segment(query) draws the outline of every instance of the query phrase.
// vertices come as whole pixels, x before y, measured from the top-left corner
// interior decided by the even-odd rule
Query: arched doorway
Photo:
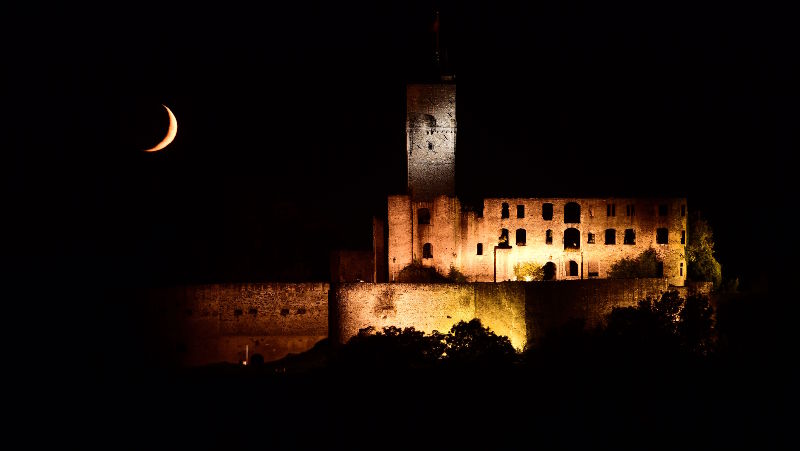
[[[570,259],[568,269],[569,267],[569,276],[572,277],[577,277],[579,274],[579,270],[577,262],[573,260],[571,260]]]
[[[552,262],[548,262],[544,265],[543,270],[543,280],[554,280],[556,275],[556,265]]]

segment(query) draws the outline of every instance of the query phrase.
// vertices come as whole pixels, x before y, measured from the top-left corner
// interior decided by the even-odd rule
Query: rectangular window
[[[686,238],[686,232],[685,230],[681,232],[681,244],[685,244]]]
[[[610,217],[614,217],[615,215],[615,204],[608,204],[607,207],[607,216]]]
[[[681,262],[680,265],[680,276],[683,276],[684,268],[684,263]]]
[[[681,205],[681,215],[683,218],[686,214],[686,207],[685,205]]]
[[[605,232],[605,244],[608,245],[614,245],[616,242],[616,230],[614,229],[607,229]]]
[[[422,208],[418,209],[418,224],[422,225],[426,224],[430,224],[430,210],[427,208]]]
[[[658,228],[657,231],[656,236],[656,240],[657,244],[668,244],[668,229],[666,228]]]
[[[481,243],[477,243],[477,255],[483,255],[483,244]]]
[[[632,217],[635,216],[635,206],[633,205],[626,205],[626,216]]]
[[[506,202],[502,203],[501,214],[501,219],[508,218],[509,218],[509,207],[508,203],[504,203]]]
[[[544,203],[542,206],[542,216],[543,220],[552,220],[553,216],[553,204],[551,203]]]
[[[624,244],[629,245],[634,245],[635,243],[635,233],[634,229],[625,229],[624,236]]]
[[[667,216],[668,212],[668,206],[665,204],[660,204],[658,208],[658,212],[659,216]]]
[[[526,245],[526,230],[524,229],[517,229],[516,232],[516,243],[518,246],[522,246]]]
[[[525,212],[524,205],[517,205],[517,218],[524,218],[525,216]]]
[[[546,244],[547,244],[551,245],[553,241],[553,231],[548,229],[546,232]]]
[[[590,232],[587,236],[588,236],[587,241],[588,244],[594,244],[595,242],[595,234]]]

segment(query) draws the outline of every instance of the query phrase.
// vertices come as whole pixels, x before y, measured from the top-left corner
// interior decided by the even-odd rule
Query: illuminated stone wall
[[[430,200],[439,195],[453,196],[455,192],[455,159],[456,129],[455,84],[413,84],[407,86],[407,120],[406,124],[407,148],[408,190],[414,200]]]
[[[163,319],[160,323],[161,349],[176,353],[166,359],[187,366],[199,365],[217,362],[236,362],[244,360],[246,345],[251,356],[256,353],[261,354],[266,361],[276,360],[290,353],[299,353],[310,349],[314,344],[328,336],[328,299],[329,285],[322,283],[254,283],[250,284],[224,284],[189,286],[158,290],[149,293],[148,297],[155,310],[151,313]]]
[[[499,335],[507,335],[516,349],[522,349],[527,343],[534,344],[549,330],[560,326],[570,319],[585,319],[588,328],[599,325],[614,307],[635,306],[641,299],[658,297],[670,287],[665,279],[613,280],[605,279],[530,283],[518,282],[450,284],[412,284],[400,283],[378,284],[342,284],[334,287],[332,313],[336,320],[331,332],[335,341],[345,342],[363,328],[370,326],[380,329],[387,326],[412,327],[429,333],[435,330],[446,333],[456,323],[477,318]]]
[[[335,287],[335,305],[331,307],[335,313],[337,320],[333,338],[344,343],[362,328],[372,326],[378,329],[389,326],[410,327],[429,333],[435,330],[446,332],[459,321],[468,321],[474,318],[480,318],[483,324],[499,334],[508,336],[515,347],[521,349],[526,343],[525,298],[523,284],[422,284],[389,283],[385,284],[343,284]]]
[[[483,216],[479,216],[474,212],[462,211],[458,199],[441,195],[432,201],[418,202],[397,195],[389,203],[388,215],[390,219],[389,242],[412,242],[412,251],[401,254],[390,246],[389,259],[395,258],[395,264],[390,266],[390,280],[394,280],[404,265],[411,262],[409,255],[425,264],[434,266],[446,275],[451,264],[473,281],[494,281],[506,281],[516,280],[513,269],[517,263],[532,262],[542,265],[552,261],[556,268],[556,279],[589,279],[591,272],[597,272],[597,278],[606,278],[612,265],[621,258],[632,258],[653,247],[664,266],[664,275],[672,285],[683,286],[686,278],[685,244],[681,243],[682,233],[686,231],[687,204],[684,198],[644,199],[638,198],[493,198],[484,200]],[[564,211],[566,204],[575,202],[580,208],[579,223],[565,223]],[[565,230],[575,228],[580,242],[578,249],[564,249]],[[495,262],[495,247],[504,228],[508,230],[509,248],[497,248]],[[431,218],[430,224],[419,224],[418,212],[422,208],[428,208]],[[656,243],[657,228],[667,228],[668,244]],[[605,229],[616,229],[616,245],[605,244]],[[543,219],[542,208],[545,203],[553,204],[553,218],[548,220]],[[624,244],[625,229],[634,229],[635,244]],[[525,229],[525,245],[516,245],[517,229]],[[429,242],[433,250],[433,258],[423,258],[422,249]],[[576,277],[569,274],[569,263],[574,260],[578,269]],[[524,206],[524,217],[517,218],[517,205]],[[508,218],[502,218],[503,202],[508,204]],[[546,242],[546,230],[552,230],[552,245]],[[607,216],[607,205],[614,205],[614,216]],[[588,243],[588,233],[594,233],[594,243]],[[477,253],[477,243],[483,246],[482,256]],[[660,206],[666,207],[666,215],[660,215]]]

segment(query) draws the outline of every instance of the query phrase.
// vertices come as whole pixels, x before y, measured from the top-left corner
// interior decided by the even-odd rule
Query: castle
[[[388,196],[388,281],[396,281],[401,270],[413,262],[433,267],[446,275],[451,267],[463,273],[469,281],[482,282],[514,281],[518,279],[515,267],[528,263],[543,266],[545,280],[606,278],[613,264],[623,258],[635,258],[647,249],[653,249],[659,261],[658,271],[672,286],[683,286],[686,279],[685,253],[687,204],[685,198],[485,198],[481,209],[465,209],[455,194],[455,158],[457,131],[456,114],[456,85],[450,81],[434,84],[412,84],[407,87],[407,194]]]

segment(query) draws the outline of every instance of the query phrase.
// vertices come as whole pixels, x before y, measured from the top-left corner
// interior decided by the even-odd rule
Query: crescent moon
[[[153,147],[144,151],[146,152],[155,152],[160,150],[166,147],[173,141],[176,136],[177,132],[177,120],[173,113],[167,106],[162,104],[162,105],[166,110],[169,116],[169,127],[166,135],[163,140]]]

